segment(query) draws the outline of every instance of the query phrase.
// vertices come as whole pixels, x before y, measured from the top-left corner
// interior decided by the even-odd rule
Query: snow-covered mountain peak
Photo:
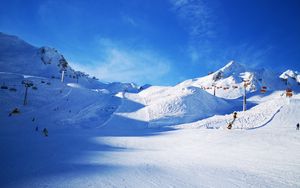
[[[242,64],[236,63],[238,62],[231,60],[233,61],[231,61],[222,68],[218,70],[224,72],[240,72],[245,70],[245,68]]]
[[[275,90],[284,90],[288,86],[294,89],[299,89],[300,77],[297,71],[288,70],[283,73],[280,77],[282,79],[279,79],[277,74],[270,70],[263,68],[256,69],[247,67],[246,65],[240,64],[234,61],[231,61],[223,67],[216,71],[206,76],[198,78],[187,80],[179,84],[179,85],[187,87],[192,86],[198,87],[203,89],[210,93],[223,98],[237,98],[243,95],[244,91],[244,81],[247,81],[249,83],[246,88],[247,92],[260,92],[262,88],[267,88],[266,91]]]
[[[68,64],[61,54],[56,50],[52,48],[46,47],[38,48],[29,44],[16,36],[8,35],[0,32],[0,62],[1,66],[3,72],[7,72],[23,74],[39,76],[46,77],[60,77],[60,71],[64,65],[65,69],[68,67],[69,72],[72,73],[71,69],[67,66]]]
[[[59,51],[54,48],[49,47],[45,46],[40,48],[33,46],[16,36],[6,34],[0,32],[0,58],[1,72],[8,73],[23,75],[28,75],[36,77],[42,77],[46,79],[53,79],[60,80],[62,76],[62,70],[64,70],[64,79],[66,83],[77,83],[86,88],[99,89],[108,89],[111,93],[115,93],[126,90],[129,92],[138,92],[138,86],[128,83],[105,83],[99,82],[97,78],[93,77],[92,78],[87,74],[79,71],[75,71],[69,64],[65,58]]]
[[[280,75],[279,77],[283,79],[288,79],[290,77],[291,78],[295,78],[299,75],[297,71],[294,71],[289,69],[287,70]]]
[[[212,79],[215,82],[221,79],[232,77],[236,80],[241,80],[241,74],[245,72],[246,70],[245,66],[234,61],[231,61],[223,67],[216,71],[210,74],[208,77],[211,77],[208,79]]]
[[[292,86],[290,85],[300,84],[300,75],[298,71],[296,71],[288,69],[289,70],[287,70],[280,75],[279,77],[286,82],[287,85]]]

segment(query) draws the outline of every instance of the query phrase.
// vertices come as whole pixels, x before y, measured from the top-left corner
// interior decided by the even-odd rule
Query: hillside
[[[49,79],[54,79],[61,80],[61,73],[64,68],[65,71],[64,78],[66,82],[78,83],[82,85],[87,88],[94,89],[106,89],[112,93],[116,93],[125,90],[132,92],[138,92],[138,86],[130,83],[103,83],[99,81],[96,77],[91,77],[87,74],[79,71],[75,71],[70,65],[65,57],[61,54],[54,48],[46,47],[42,47],[38,48],[31,45],[27,43],[21,39],[15,36],[5,34],[0,32],[0,60],[1,68],[0,72],[7,73],[12,73],[22,75],[27,75],[37,77],[41,77]]]
[[[249,68],[244,65],[238,63],[234,61],[232,61],[220,69],[206,76],[198,78],[187,80],[178,85],[185,86],[194,86],[203,89],[212,94],[213,94],[215,89],[215,94],[220,97],[230,99],[238,98],[242,96],[244,92],[244,81],[249,83],[246,89],[248,93],[255,92],[259,93],[264,86],[267,92],[279,90],[284,90],[288,87],[298,91],[300,90],[299,81],[294,81],[297,78],[291,77],[293,81],[286,82],[287,77],[281,76],[277,74],[270,70],[264,68],[258,69]],[[285,75],[285,73],[282,74]]]

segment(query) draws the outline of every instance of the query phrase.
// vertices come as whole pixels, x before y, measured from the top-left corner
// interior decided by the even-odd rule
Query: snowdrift
[[[135,112],[129,113],[126,116],[146,121],[149,121],[149,127],[155,127],[167,125],[172,125],[181,123],[185,122],[189,122],[205,118],[211,116],[215,114],[221,114],[232,109],[234,107],[226,101],[222,99],[216,97],[196,87],[182,87],[178,86],[174,87],[161,87],[153,86],[142,91],[138,94],[137,93],[138,97],[133,95],[128,95],[128,99],[138,102],[142,103],[145,107],[140,109]],[[148,114],[147,118],[146,120],[144,114]]]

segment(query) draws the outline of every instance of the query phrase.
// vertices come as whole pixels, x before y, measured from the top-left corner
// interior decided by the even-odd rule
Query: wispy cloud
[[[215,18],[212,9],[202,0],[170,0],[173,9],[176,14],[189,34],[189,38],[187,50],[187,54],[189,55],[192,62],[196,62],[199,61],[203,53],[203,49],[207,49],[207,45],[208,41],[216,36],[215,23]]]
[[[170,70],[170,62],[158,54],[150,50],[134,49],[127,48],[109,39],[105,38],[101,38],[99,41],[99,52],[104,54],[102,59],[92,60],[92,64],[88,65],[84,65],[77,63],[73,62],[72,65],[76,69],[81,70],[90,74],[96,76],[102,80],[106,81],[137,82],[138,84],[151,83],[159,82]]]
[[[189,41],[187,42],[186,51],[192,63],[196,64],[200,64],[208,69],[215,69],[223,65],[227,62],[232,59],[244,64],[254,67],[263,65],[274,48],[265,41],[241,41],[233,43],[229,42],[224,42],[226,39],[224,33],[219,33],[224,29],[220,24],[216,12],[218,5],[208,4],[209,1],[199,0],[170,0],[173,9],[182,23],[183,21],[183,26],[187,29],[189,36]]]
[[[192,38],[193,37],[213,37],[215,33],[214,30],[214,19],[212,11],[205,3],[203,0],[170,0],[172,4],[173,8],[176,12],[181,20],[187,24],[187,27]]]

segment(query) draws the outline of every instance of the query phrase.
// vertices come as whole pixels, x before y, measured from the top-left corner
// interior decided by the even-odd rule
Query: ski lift
[[[267,87],[266,86],[262,86],[260,92],[262,93],[266,93],[267,89]]]

